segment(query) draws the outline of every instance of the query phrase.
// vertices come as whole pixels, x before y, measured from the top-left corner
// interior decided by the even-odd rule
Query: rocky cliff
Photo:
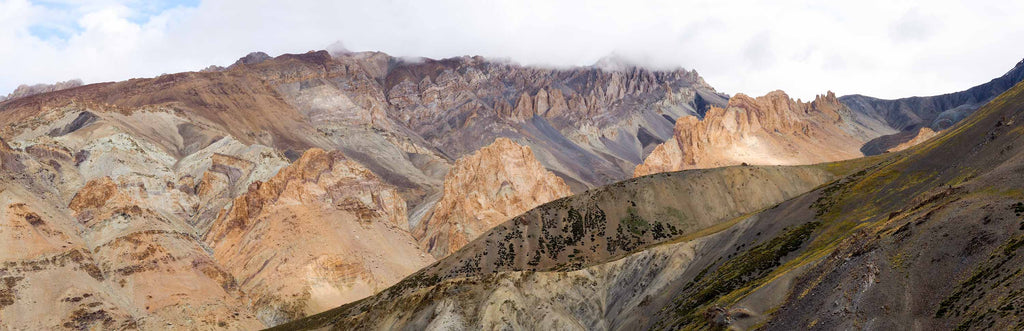
[[[753,98],[739,93],[730,99],[726,108],[711,108],[702,119],[693,116],[681,118],[676,122],[673,138],[655,148],[643,163],[636,167],[633,175],[638,176],[654,173],[687,169],[716,167],[740,164],[780,164],[787,165],[820,163],[861,157],[860,149],[863,144],[874,137],[893,132],[885,124],[867,121],[838,101],[833,92],[817,96],[814,101],[806,102],[791,99],[783,91],[775,91],[761,97]]]
[[[803,164],[839,160],[903,149],[927,139],[929,133],[950,127],[981,106],[1024,79],[1024,62],[1020,62],[1004,75],[989,82],[964,91],[929,97],[916,97],[892,100],[884,100],[858,95],[845,96],[837,98],[830,92],[806,103],[790,100],[780,90],[754,99],[740,93],[733,97],[725,108],[714,108],[702,117],[684,117],[677,121],[673,138],[655,147],[651,154],[634,171],[635,176],[666,171],[710,167],[741,163],[760,164]],[[928,128],[921,139],[916,138],[921,127]]]
[[[433,260],[421,251],[407,229],[406,205],[394,188],[381,182],[372,172],[338,152],[310,149],[293,163],[265,182],[255,182],[226,209],[222,211],[204,238],[213,252],[212,257],[227,270],[253,303],[252,308],[265,324],[273,325],[362,298],[389,286]]]
[[[1024,323],[1020,307],[1024,291],[1020,277],[1024,243],[1024,196],[1021,192],[1024,155],[1019,147],[1024,141],[1024,84],[1018,84],[949,130],[902,152],[818,166],[844,174],[841,178],[779,203],[700,230],[627,251],[623,257],[597,257],[586,247],[547,262],[538,261],[536,270],[516,268],[531,265],[533,251],[553,247],[553,234],[588,242],[588,222],[598,215],[613,222],[612,213],[577,209],[576,216],[540,218],[542,224],[553,223],[550,232],[530,231],[531,218],[521,217],[495,228],[491,233],[504,234],[489,241],[479,239],[447,258],[372,298],[286,325],[279,329],[330,328],[561,329],[764,329],[768,330],[881,328],[886,329],[1011,329]],[[626,196],[619,202],[638,211],[638,218],[620,218],[623,232],[665,222],[647,206]],[[567,236],[556,227],[580,222],[583,236]],[[473,247],[493,247],[487,254],[467,255]],[[608,231],[593,238],[616,239],[620,233]],[[533,211],[567,208],[552,202]],[[634,179],[625,185],[651,178],[667,178],[669,173]],[[545,245],[527,244],[543,235]],[[755,167],[732,167],[703,173]],[[704,209],[685,209],[684,215]]]
[[[0,102],[7,100],[29,96],[37,94],[50,92],[77,87],[83,85],[82,81],[78,79],[75,79],[51,84],[20,85],[13,91],[5,96],[0,96]]]
[[[479,57],[462,57],[437,61],[428,59],[418,62],[393,61],[383,87],[390,105],[389,114],[449,157],[458,158],[477,150],[496,137],[507,137],[530,146],[540,162],[560,176],[576,191],[628,177],[633,165],[640,162],[653,145],[670,138],[673,120],[683,115],[703,113],[708,105],[722,105],[726,101],[691,70],[653,71],[630,65],[616,71],[607,71],[592,67],[557,70],[525,67],[488,61]]]
[[[498,138],[491,144],[455,162],[445,179],[443,195],[428,219],[418,224],[413,233],[427,251],[439,258],[452,253],[493,227],[539,205],[572,194],[563,180],[544,168],[535,158],[531,149],[504,138]]]

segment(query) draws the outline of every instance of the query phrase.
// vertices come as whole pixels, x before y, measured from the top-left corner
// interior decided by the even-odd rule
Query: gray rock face
[[[541,162],[567,180],[575,191],[608,183],[628,177],[631,170],[627,165],[635,165],[646,155],[645,148],[671,137],[672,124],[679,116],[700,114],[710,105],[724,105],[725,96],[718,94],[693,71],[652,71],[635,67],[626,67],[616,71],[606,71],[591,67],[560,70],[527,67],[487,61],[477,56],[414,62],[389,59],[387,70],[376,79],[382,80],[388,118],[411,131],[444,156],[458,158],[485,146],[498,137],[507,137],[533,147]],[[338,61],[359,60],[358,55],[343,55]]]
[[[272,57],[265,53],[257,51],[258,52],[252,52],[243,57],[238,60],[233,64],[234,66],[241,65],[248,65],[257,64],[272,58]]]
[[[437,186],[437,178],[425,179],[397,154],[392,157],[368,136],[383,135],[402,140],[418,154],[426,153],[449,162],[473,152],[500,137],[509,138],[533,149],[541,163],[564,179],[576,192],[630,177],[632,170],[655,145],[671,137],[674,120],[681,116],[703,114],[710,106],[726,104],[727,96],[718,93],[692,70],[657,71],[622,65],[612,72],[593,67],[558,69],[528,67],[471,57],[407,60],[373,52],[319,52],[286,55],[244,68],[271,86],[329,140],[399,187]]]
[[[12,92],[6,96],[0,96],[0,102],[13,99],[25,97],[42,93],[57,91],[81,86],[83,83],[79,78],[66,81],[50,84],[20,85]]]
[[[860,95],[851,95],[840,97],[840,101],[854,111],[883,121],[896,130],[916,132],[919,127],[928,127],[936,131],[948,128],[1024,79],[1024,59],[1002,76],[964,91],[927,97],[915,97],[887,100]],[[913,137],[913,133],[899,133],[881,137],[864,145],[862,152],[866,155],[875,155],[909,140]]]

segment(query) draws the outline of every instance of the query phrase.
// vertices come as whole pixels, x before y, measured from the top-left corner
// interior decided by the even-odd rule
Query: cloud
[[[656,68],[682,67],[696,70],[721,92],[759,95],[779,88],[805,100],[830,89],[840,94],[857,93],[889,98],[943,93],[964,89],[1000,75],[1024,56],[1024,44],[1015,42],[1024,31],[1024,3],[1013,1],[910,1],[870,0],[851,2],[825,2],[805,0],[760,1],[754,0],[722,1],[501,0],[489,1],[452,0],[332,1],[197,0],[183,1],[100,0],[31,2],[26,0],[0,0],[0,91],[9,91],[21,83],[39,83],[81,78],[87,82],[120,80],[229,64],[249,52],[258,50],[274,55],[326,48],[339,40],[351,51],[377,50],[408,58],[477,55],[545,66],[589,65],[610,54]]]
[[[934,35],[936,26],[938,22],[934,17],[928,17],[915,8],[909,11],[896,21],[891,24],[889,33],[892,39],[899,42],[912,41],[922,41]]]
[[[761,68],[769,68],[775,63],[775,56],[772,50],[771,39],[771,35],[767,33],[759,33],[750,39],[746,44],[743,51],[743,56],[750,68],[755,70]]]

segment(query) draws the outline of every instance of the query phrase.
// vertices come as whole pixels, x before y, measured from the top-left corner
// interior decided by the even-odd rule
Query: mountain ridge
[[[872,325],[884,328],[1005,328],[1021,324],[1018,303],[1022,302],[1018,251],[1023,245],[1021,174],[1024,158],[1019,148],[1024,136],[1024,83],[1019,83],[959,123],[935,137],[903,151],[832,164],[843,169],[841,178],[782,202],[727,222],[724,229],[630,253],[622,259],[559,271],[492,272],[486,269],[480,277],[439,278],[420,272],[375,297],[284,325],[276,329],[445,327],[454,328],[756,328],[787,330],[805,328],[847,329]],[[441,267],[444,271],[462,272],[463,268]],[[950,160],[949,155],[964,155]]]
[[[844,233],[843,222],[810,223],[808,201],[826,195],[822,188],[802,196],[822,183],[873,164],[866,174],[890,167],[880,160],[898,160],[961,131],[956,125],[916,147],[874,158],[803,167],[736,166],[628,179],[639,165],[677,136],[694,135],[686,126],[722,123],[697,145],[714,154],[753,137],[799,153],[791,144],[854,157],[860,143],[878,135],[867,122],[878,119],[849,108],[831,93],[799,104],[780,91],[758,99],[740,94],[729,99],[712,88],[693,70],[660,71],[634,67],[611,71],[593,67],[558,69],[523,66],[473,57],[412,61],[377,52],[331,54],[323,51],[272,57],[254,52],[230,67],[89,85],[0,101],[0,215],[7,254],[1,255],[0,317],[18,328],[159,327],[170,323],[186,328],[271,326],[359,300],[405,278],[406,290],[431,288],[455,301],[456,282],[501,281],[491,290],[465,292],[509,300],[544,311],[546,305],[508,293],[548,296],[567,295],[556,284],[591,283],[601,286],[578,288],[581,302],[616,302],[608,306],[587,305],[591,312],[608,312],[609,325],[693,322],[706,302],[679,302],[682,315],[658,315],[643,308],[639,319],[618,314],[637,307],[668,307],[685,279],[697,285],[688,295],[704,295],[724,284],[695,280],[697,272],[773,274],[772,267],[728,263],[707,257],[746,252],[783,263],[806,250],[795,242],[822,240],[821,231]],[[510,218],[494,228],[465,231],[467,245],[437,262],[409,230],[441,223],[428,220],[445,202],[446,189],[452,191],[447,200],[478,190],[493,203],[477,199],[452,204],[464,215],[497,213]],[[480,184],[466,182],[458,160],[471,159],[491,143],[513,152],[505,165],[530,164],[522,170],[500,171]],[[574,198],[526,202],[514,182],[522,176],[562,183],[547,200],[575,192]],[[431,314],[460,318],[457,301],[431,306]],[[1016,122],[1008,116],[991,134],[996,138]],[[571,283],[543,274],[556,270],[573,274]],[[39,290],[54,279],[70,279],[50,292]],[[783,209],[757,210],[795,196]],[[519,280],[537,285],[536,291],[516,287]],[[712,312],[733,320],[731,308]],[[653,278],[660,287],[643,289]]]

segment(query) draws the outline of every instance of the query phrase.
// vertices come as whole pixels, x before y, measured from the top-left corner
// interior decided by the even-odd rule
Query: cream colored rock
[[[889,152],[894,152],[901,151],[928,140],[939,134],[927,127],[923,127],[918,130],[916,135],[911,140],[907,141],[887,150]]]
[[[269,326],[318,312],[371,295],[431,262],[430,256],[423,253],[406,229],[406,205],[395,189],[381,182],[373,173],[340,153],[312,149],[266,182],[253,182],[246,193],[235,199],[232,205],[221,213],[205,237],[216,259],[238,280],[239,287],[249,296],[260,319]]]
[[[119,183],[105,177],[90,182],[77,193],[68,206],[84,229],[82,235],[107,282],[129,306],[128,310],[135,316],[146,316],[139,322],[141,328],[163,328],[169,323],[188,328],[250,328],[263,326],[243,302],[235,280],[210,257],[192,232],[192,228],[180,220],[165,216],[145,205],[146,189],[133,183]]]
[[[727,108],[712,107],[701,120],[691,116],[678,119],[675,126],[673,138],[656,147],[643,163],[634,168],[634,176],[641,176],[654,173],[690,169],[719,167],[743,163],[763,165],[788,165],[809,164],[848,159],[863,156],[859,149],[868,140],[891,132],[887,130],[879,130],[860,124],[855,114],[837,100],[833,92],[817,96],[813,102],[803,102],[792,100],[783,91],[775,91],[761,97],[753,98],[739,93],[730,99]]]
[[[264,326],[240,299],[241,295],[234,286],[234,280],[213,261],[184,221],[160,206],[164,200],[151,198],[149,190],[133,175],[122,175],[117,181],[104,177],[89,182],[79,190],[74,190],[75,177],[64,178],[74,172],[74,157],[68,157],[57,144],[50,143],[29,145],[23,152],[0,144],[0,159],[4,160],[0,191],[0,276],[0,327],[16,329],[165,329],[174,324],[179,328],[200,329],[224,328],[251,329]],[[64,196],[68,190],[74,195],[68,203]]]
[[[539,205],[572,194],[563,180],[546,169],[536,160],[531,149],[504,138],[498,138],[490,145],[456,162],[446,177],[443,196],[436,205],[431,217],[418,225],[414,230],[414,234],[424,248],[436,257],[443,257],[457,250],[490,228]]]

